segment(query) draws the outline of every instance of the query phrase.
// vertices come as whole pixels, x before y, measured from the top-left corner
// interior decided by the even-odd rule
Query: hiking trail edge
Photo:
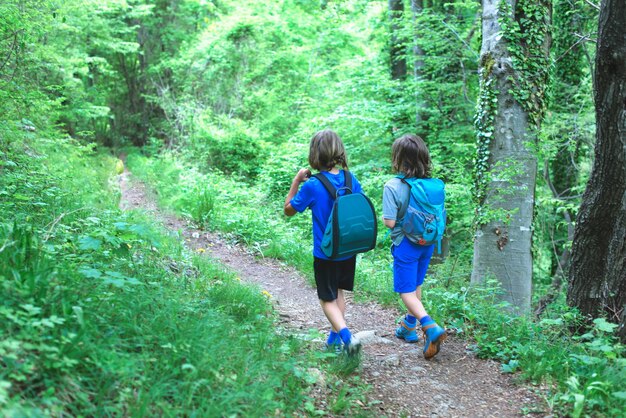
[[[467,347],[467,342],[453,335],[449,335],[439,354],[431,360],[425,360],[422,354],[423,340],[416,344],[405,343],[394,336],[394,331],[402,312],[373,303],[354,303],[348,291],[346,320],[354,334],[359,336],[363,344],[359,375],[371,388],[367,395],[369,401],[375,401],[369,408],[371,416],[408,417],[503,417],[541,416],[546,414],[523,414],[521,410],[536,411],[543,409],[543,401],[527,387],[515,384],[512,376],[500,374],[498,362],[478,359]],[[257,258],[242,246],[230,244],[218,234],[201,230],[178,218],[160,211],[146,186],[136,179],[130,180],[131,174],[127,170],[119,177],[121,193],[120,207],[125,210],[141,210],[150,213],[170,230],[179,232],[191,250],[204,249],[209,256],[236,272],[243,282],[252,283],[269,292],[285,327],[295,333],[309,334],[309,329],[315,328],[326,334],[328,325],[317,299],[315,290],[296,269],[273,259]],[[312,390],[321,409],[325,407],[325,387],[319,387]],[[326,387],[326,377],[320,376],[316,385]],[[358,288],[358,275],[354,286]]]

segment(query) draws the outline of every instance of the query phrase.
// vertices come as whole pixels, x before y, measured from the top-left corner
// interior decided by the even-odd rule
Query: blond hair
[[[431,161],[429,152],[423,139],[416,135],[411,134],[407,134],[395,140],[392,146],[392,168],[398,173],[404,174],[410,178],[414,177],[419,178],[429,178],[431,175]]]
[[[348,168],[346,154],[344,144],[336,133],[329,129],[318,131],[311,139],[308,159],[310,166],[314,169],[319,171],[326,170],[330,170],[338,165],[346,169]]]

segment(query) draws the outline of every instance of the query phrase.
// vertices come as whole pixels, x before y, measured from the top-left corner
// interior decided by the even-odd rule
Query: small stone
[[[383,365],[390,366],[397,366],[401,363],[400,362],[399,356],[394,354],[395,355],[391,355],[381,360],[381,362]]]
[[[389,344],[392,342],[385,338],[376,335],[376,330],[368,330],[364,331],[361,331],[353,335],[359,338],[362,344],[373,344],[378,343]]]
[[[322,386],[326,385],[325,384],[325,379],[324,375],[319,369],[315,368],[308,368],[307,370],[307,374],[314,379],[315,379],[315,384]]]

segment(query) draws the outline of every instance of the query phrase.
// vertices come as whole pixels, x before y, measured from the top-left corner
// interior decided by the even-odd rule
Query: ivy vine
[[[517,0],[514,13],[511,7],[506,1],[502,0],[499,9],[499,23],[511,57],[515,76],[508,78],[511,85],[510,93],[518,102],[527,113],[531,128],[538,128],[546,110],[545,93],[548,81],[550,63],[547,43],[551,36],[549,0]]]
[[[545,94],[550,66],[546,43],[551,35],[550,30],[550,13],[548,0],[517,0],[514,13],[507,1],[501,0],[499,8],[498,20],[512,61],[514,72],[508,80],[511,86],[509,92],[527,114],[531,130],[538,128],[546,109]],[[477,151],[475,165],[475,176],[474,195],[477,202],[476,225],[484,224],[487,217],[487,210],[484,205],[490,178],[490,144],[494,134],[497,111],[497,92],[494,87],[495,79],[491,77],[495,60],[491,54],[485,54],[481,59],[480,90],[474,122],[477,134]]]
[[[479,82],[480,86],[477,107],[474,122],[477,134],[477,151],[475,165],[475,185],[474,196],[478,203],[477,207],[476,222],[480,223],[483,216],[482,212],[490,177],[489,174],[490,142],[494,134],[495,126],[495,119],[497,112],[497,92],[494,87],[495,80],[491,75],[495,61],[491,54],[485,54],[481,59],[481,72]]]

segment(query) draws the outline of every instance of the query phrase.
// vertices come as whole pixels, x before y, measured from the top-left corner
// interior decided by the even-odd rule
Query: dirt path
[[[363,343],[363,354],[360,373],[364,381],[371,385],[369,399],[381,401],[372,407],[372,416],[409,417],[522,417],[521,408],[533,410],[543,403],[527,388],[513,384],[512,377],[500,374],[497,362],[478,359],[466,349],[466,342],[450,334],[439,355],[430,361],[423,360],[421,343],[410,345],[393,337],[396,319],[402,313],[372,303],[360,304],[348,300],[347,321],[352,331],[358,333]],[[272,259],[258,259],[241,247],[230,245],[217,234],[199,230],[180,219],[160,212],[152,198],[140,182],[129,180],[130,174],[126,172],[119,177],[122,195],[120,207],[127,210],[136,209],[150,212],[170,229],[181,232],[189,248],[205,249],[207,253],[236,272],[243,281],[257,284],[272,295],[276,308],[288,327],[306,333],[312,328],[320,329],[325,333],[328,327],[316,297],[316,292],[296,270]]]

